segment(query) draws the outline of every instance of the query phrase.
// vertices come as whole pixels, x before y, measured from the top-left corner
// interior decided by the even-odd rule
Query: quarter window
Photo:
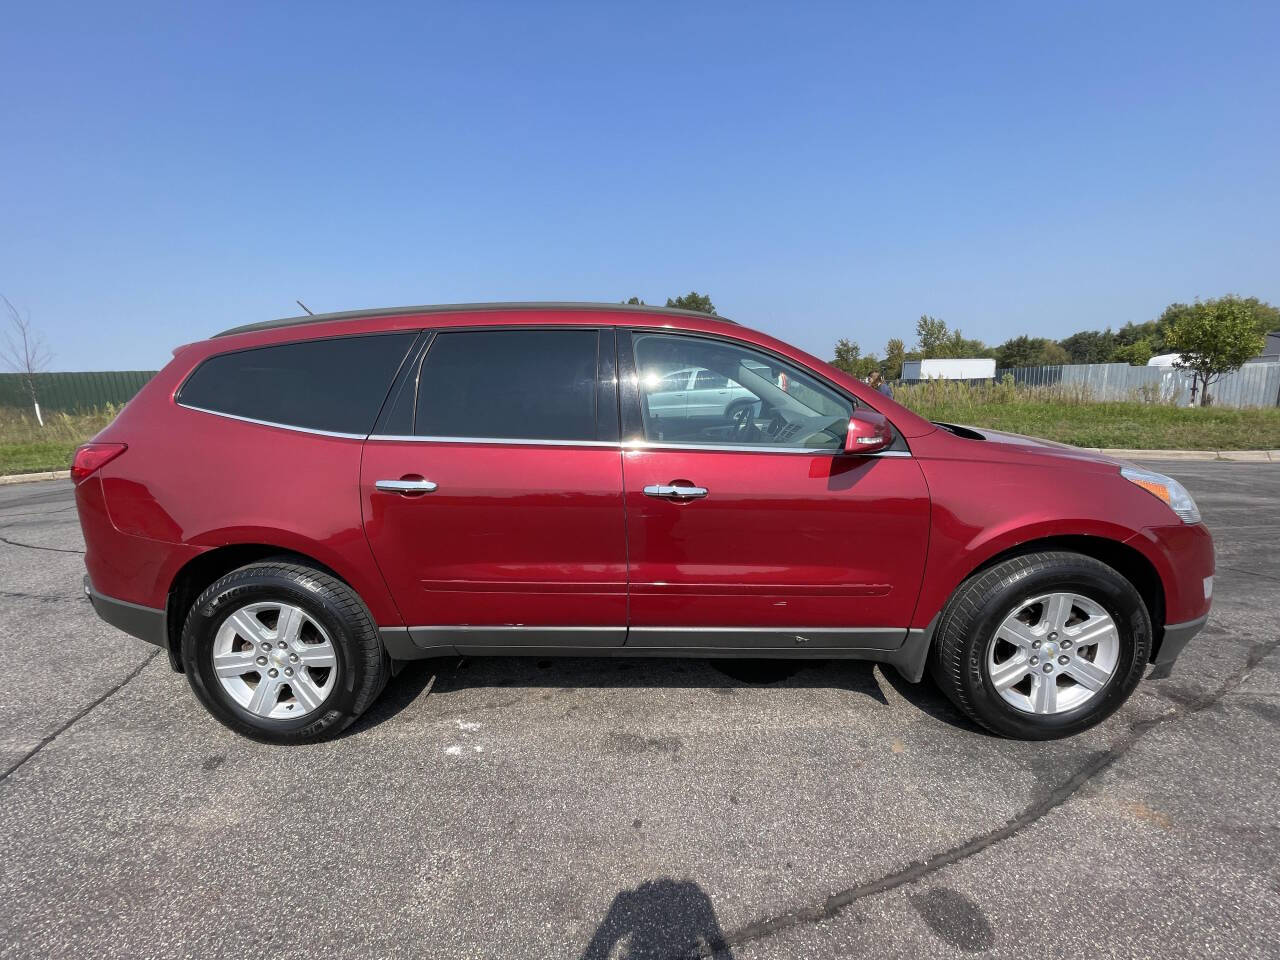
[[[176,399],[186,406],[277,424],[330,432],[366,435],[372,427],[398,367],[415,338],[416,332],[312,340],[249,349],[210,357],[201,364],[183,385]]]
[[[735,343],[699,337],[635,332],[632,338],[645,440],[656,443],[806,448],[842,450],[853,403],[799,368],[765,354]],[[670,377],[686,376],[696,370],[693,389],[684,394],[671,394]]]
[[[415,433],[420,436],[470,438],[586,441],[596,439],[596,381],[598,332],[594,329],[520,330],[446,332],[437,334],[427,350],[419,381]]]

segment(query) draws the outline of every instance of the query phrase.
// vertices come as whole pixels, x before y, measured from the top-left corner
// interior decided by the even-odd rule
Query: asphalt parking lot
[[[0,957],[664,958],[697,955],[738,958],[861,957],[1259,957],[1280,955],[1280,549],[1280,466],[1197,462],[1156,465],[1191,488],[1218,542],[1215,613],[1166,681],[1148,681],[1110,722],[1070,741],[1034,745],[992,738],[963,721],[931,686],[912,686],[872,665],[834,661],[734,675],[703,661],[456,659],[411,664],[348,736],[321,746],[283,750],[237,738],[207,716],[158,651],[99,622],[80,592],[82,544],[68,481],[0,487]]]

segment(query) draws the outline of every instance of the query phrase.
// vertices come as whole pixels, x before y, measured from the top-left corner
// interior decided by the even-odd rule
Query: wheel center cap
[[[1043,643],[1042,648],[1046,657],[1051,658],[1056,657],[1059,651],[1059,647],[1057,643],[1049,641]]]
[[[287,651],[276,649],[270,655],[270,659],[274,666],[281,667],[286,666],[289,660]]]

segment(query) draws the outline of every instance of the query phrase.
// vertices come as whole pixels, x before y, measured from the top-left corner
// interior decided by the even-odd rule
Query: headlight
[[[1179,482],[1169,477],[1153,472],[1124,466],[1121,471],[1122,477],[1141,487],[1164,502],[1185,522],[1190,524],[1199,523],[1201,519],[1200,513],[1192,497]]]

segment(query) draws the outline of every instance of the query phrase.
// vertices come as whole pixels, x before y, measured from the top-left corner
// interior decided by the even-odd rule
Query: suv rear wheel
[[[1010,558],[970,578],[957,590],[939,622],[933,662],[934,676],[945,693],[965,714],[998,734],[1025,739],[1053,739],[1077,733],[1105,719],[1125,701],[1139,682],[1151,648],[1152,626],[1145,604],[1133,585],[1110,566],[1090,557],[1068,552],[1045,552]]]
[[[182,661],[195,693],[214,717],[236,732],[262,741],[287,744],[320,740],[338,733],[360,715],[382,691],[389,675],[389,665],[369,611],[350,587],[328,574],[285,560],[269,560],[236,569],[209,586],[191,607],[182,634]]]

